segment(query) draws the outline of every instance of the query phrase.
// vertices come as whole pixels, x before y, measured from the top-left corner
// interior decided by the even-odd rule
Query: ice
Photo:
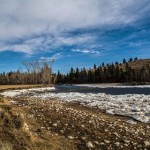
[[[121,85],[117,84],[113,83],[115,84],[75,84],[72,86],[77,87],[75,86],[85,87],[95,87],[106,88],[110,87],[115,88],[150,88],[150,85],[128,85],[124,86],[126,85]],[[66,86],[64,85],[63,85],[64,87]],[[66,87],[68,86],[67,84]]]
[[[56,89],[53,87],[49,87],[45,88],[36,88],[26,89],[16,90],[6,91],[2,93],[0,93],[2,95],[6,97],[13,97],[23,95],[27,95],[28,94],[40,92],[49,91],[53,91]]]
[[[127,121],[128,123],[133,124],[137,124],[137,122],[131,119]]]
[[[51,88],[45,88],[25,89],[21,90],[7,91],[0,94],[3,95],[7,97],[24,96],[30,97],[33,98],[49,100],[53,98],[64,101],[71,102],[77,102],[83,105],[90,107],[95,107],[105,111],[107,113],[112,115],[117,114],[131,117],[135,119],[136,120],[147,123],[150,123],[150,95],[138,94],[130,94],[118,95],[114,95],[102,93],[91,93],[71,92],[67,92],[57,91],[57,89],[53,87],[49,87]]]

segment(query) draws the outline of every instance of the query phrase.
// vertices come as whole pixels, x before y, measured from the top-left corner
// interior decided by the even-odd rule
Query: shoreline
[[[64,149],[75,150],[96,150],[103,149],[107,150],[114,149],[150,149],[150,123],[143,123],[135,120],[131,117],[113,114],[107,114],[106,112],[95,107],[88,107],[76,102],[66,101],[55,98],[50,97],[44,100],[44,99],[33,97],[28,97],[24,96],[20,97],[15,96],[13,97],[8,97],[0,96],[0,116],[4,116],[3,117],[0,122],[0,148],[4,148],[11,147],[16,150],[39,150],[43,149],[48,150]],[[27,91],[33,91],[28,89]]]
[[[19,97],[21,98],[12,98],[15,103],[11,103],[11,98],[6,99],[9,101],[9,108],[10,106],[13,114],[16,111],[18,115],[23,116],[23,124],[24,132],[30,135],[27,146],[37,148],[41,146],[47,145],[47,150],[54,150],[58,148],[74,150],[88,150],[92,149],[96,150],[101,149],[131,149],[135,148],[138,149],[142,149],[149,148],[150,140],[150,124],[147,124],[139,122],[133,123],[135,122],[128,122],[129,118],[120,116],[106,114],[97,109],[93,108],[89,108],[81,105],[69,102],[60,101],[56,99],[43,100],[39,100],[31,98]],[[61,145],[62,141],[65,144]],[[57,144],[55,143],[57,138]],[[20,132],[20,129],[17,131]],[[3,139],[3,137],[0,138]]]

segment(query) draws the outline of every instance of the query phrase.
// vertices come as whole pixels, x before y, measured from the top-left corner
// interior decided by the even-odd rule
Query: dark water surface
[[[139,94],[150,95],[150,86],[148,87],[145,86],[141,87],[143,86],[138,87],[137,85],[137,87],[133,86],[132,88],[132,86],[128,87],[124,86],[118,87],[117,86],[113,87],[109,86],[111,87],[99,87],[101,86],[97,87],[91,87],[84,85],[86,86],[70,85],[56,85],[56,89],[58,89],[54,92],[58,93],[56,92],[72,92],[89,93],[104,93],[113,95],[117,95],[132,94]]]

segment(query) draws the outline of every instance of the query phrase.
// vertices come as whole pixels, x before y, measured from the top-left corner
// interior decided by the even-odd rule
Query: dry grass
[[[21,89],[25,89],[26,87],[26,89],[29,88],[42,87],[49,86],[53,86],[51,85],[43,85],[40,84],[36,85],[0,85],[0,91],[9,90]]]
[[[149,66],[150,68],[150,59],[139,59],[139,60],[131,62],[128,63],[129,67],[133,68],[131,69],[139,70],[144,67],[148,67]],[[126,67],[126,64],[122,64],[121,67],[124,71]]]

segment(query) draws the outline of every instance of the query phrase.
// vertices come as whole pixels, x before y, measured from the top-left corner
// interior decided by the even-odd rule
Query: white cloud
[[[95,50],[83,49],[72,49],[72,52],[77,52],[85,54],[89,54],[96,55],[100,55],[100,52]]]
[[[52,60],[55,60],[60,59],[64,57],[64,55],[60,52],[61,53],[57,53],[53,55],[53,56],[48,59]]]
[[[46,37],[30,38],[32,39],[23,40],[23,42],[17,43],[9,43],[1,42],[0,45],[0,51],[13,50],[11,51],[17,52],[21,52],[29,54],[32,54],[41,51],[49,51],[53,52],[54,49],[61,48],[63,46],[67,46],[80,45],[90,43],[97,37],[86,34],[83,34],[85,35],[81,35],[77,36],[78,35],[71,37],[73,36],[63,35],[57,35],[57,37],[52,37],[50,36]]]
[[[145,47],[150,45],[150,42],[148,41],[137,41],[135,42],[130,42],[129,45],[131,47],[136,47],[134,48],[141,47]]]
[[[53,46],[56,47],[61,47],[63,45],[70,46],[84,44],[90,43],[96,39],[96,37],[91,35],[85,34],[83,35],[69,36],[64,36],[56,37],[53,42]]]
[[[42,61],[44,59],[48,61],[54,61],[62,58],[69,57],[70,57],[70,55],[66,55],[62,53],[64,52],[59,52],[54,54],[50,57],[41,57]]]
[[[19,45],[20,44],[17,44],[13,45],[7,45],[9,46],[5,45],[1,46],[0,44],[0,52],[3,51],[7,51],[5,50],[9,51],[20,52],[31,54],[32,54],[33,51],[32,50],[30,46],[28,45],[23,44]]]
[[[69,37],[60,37],[61,33],[73,30],[80,28],[99,27],[103,27],[109,25],[113,26],[116,25],[122,25],[131,24],[141,19],[144,15],[150,11],[150,4],[149,0],[138,1],[136,0],[118,0],[120,1],[112,0],[12,0],[0,0],[0,40],[4,42],[4,46],[0,46],[1,51],[4,50],[10,49],[14,51],[21,51],[27,53],[31,53],[38,49],[36,46],[46,45],[45,46],[46,49],[50,49],[48,45],[52,46],[53,40],[54,42],[53,46],[56,46],[64,44],[68,45],[72,45],[75,43],[83,43],[89,40],[84,37],[74,39]],[[9,44],[6,42],[16,39],[23,39],[27,39],[20,44]],[[43,34],[54,35],[48,39],[44,40],[40,38],[31,40],[36,36],[43,35]],[[26,40],[29,39],[29,41]]]

